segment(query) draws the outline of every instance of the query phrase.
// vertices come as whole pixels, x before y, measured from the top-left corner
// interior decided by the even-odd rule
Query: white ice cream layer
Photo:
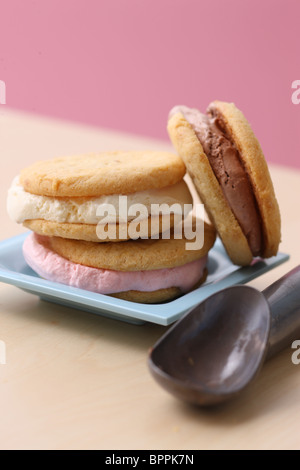
[[[112,205],[114,209],[111,221],[105,213],[105,222],[126,222],[135,219],[138,214],[130,214],[126,213],[126,204],[119,204],[120,199],[118,195],[104,195],[99,197],[87,198],[57,198],[32,194],[24,190],[17,175],[13,181],[8,193],[7,206],[8,213],[11,219],[17,223],[21,223],[26,220],[41,219],[62,223],[74,223],[97,224],[101,219],[100,214],[104,214],[104,210],[107,205]],[[127,195],[127,210],[135,204],[143,204],[147,209],[149,215],[158,215],[154,205],[168,205],[160,208],[161,215],[169,214],[168,206],[175,204],[180,204],[174,212],[175,214],[180,212],[183,208],[184,204],[192,204],[192,197],[184,180],[176,184],[165,188],[148,190]],[[115,212],[116,218],[113,217]]]

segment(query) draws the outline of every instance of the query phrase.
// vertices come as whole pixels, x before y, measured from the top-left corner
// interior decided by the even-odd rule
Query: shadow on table
[[[249,421],[262,414],[266,420],[272,413],[280,413],[280,409],[294,405],[293,400],[289,400],[289,394],[294,392],[296,377],[300,375],[298,367],[292,364],[291,358],[292,350],[287,350],[265,363],[257,379],[243,392],[237,397],[227,403],[210,408],[203,408],[187,404],[176,399],[170,395],[166,406],[171,407],[173,413],[192,421],[197,421],[211,425],[223,425],[225,429]],[[168,327],[147,323],[140,325],[135,325],[43,301],[29,294],[24,298],[20,291],[16,291],[16,297],[4,300],[6,313],[15,317],[19,316],[31,322],[42,323],[47,327],[51,326],[59,329],[67,330],[71,333],[83,333],[95,340],[103,338],[113,344],[117,344],[120,348],[124,347],[139,351],[145,354],[145,370],[149,350],[161,336],[166,332]],[[153,386],[158,386],[153,379]]]

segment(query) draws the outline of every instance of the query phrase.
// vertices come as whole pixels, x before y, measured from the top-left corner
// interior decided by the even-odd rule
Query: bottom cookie
[[[181,290],[177,287],[169,287],[171,288],[160,289],[155,291],[149,292],[136,291],[134,290],[112,294],[110,296],[133,302],[151,304],[167,302],[175,299],[179,297],[183,294]],[[205,269],[203,276],[191,290],[191,291],[199,287],[204,283],[207,277],[207,269]]]
[[[132,221],[129,223],[117,224],[110,226],[110,229],[108,224],[96,226],[98,225],[79,223],[60,223],[41,219],[25,220],[22,225],[40,235],[55,237],[59,237],[68,239],[89,241],[101,243],[102,242],[120,242],[126,240],[144,238],[154,238],[157,234],[161,234],[162,232],[174,227],[174,224],[179,223],[182,218],[178,215],[170,214],[170,216],[164,215],[150,217],[139,222]]]

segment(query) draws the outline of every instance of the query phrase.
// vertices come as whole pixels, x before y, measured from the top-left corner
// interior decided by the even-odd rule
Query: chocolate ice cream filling
[[[209,161],[213,171],[222,189],[224,195],[242,230],[246,237],[253,256],[260,256],[263,251],[263,239],[261,218],[252,186],[238,150],[226,132],[224,122],[222,117],[216,109],[212,107],[208,110],[208,114],[204,115],[197,110],[184,107],[176,110],[181,112],[193,128],[198,138]]]

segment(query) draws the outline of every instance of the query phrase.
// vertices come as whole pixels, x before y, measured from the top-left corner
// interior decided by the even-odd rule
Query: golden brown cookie
[[[102,195],[121,194],[128,194],[155,188],[160,188],[175,184],[182,179],[185,173],[185,167],[180,157],[168,152],[142,151],[123,152],[118,151],[57,158],[51,160],[38,162],[22,170],[20,176],[20,182],[26,191],[38,195],[58,197],[94,197]]]
[[[211,148],[204,139],[211,139],[216,127],[204,127],[204,131],[199,132],[202,116],[200,112],[183,107],[178,107],[171,113],[168,124],[168,130],[172,143],[182,158],[211,219],[216,228],[231,259],[236,265],[246,265],[250,264],[254,256],[269,257],[277,254],[280,238],[281,226],[279,209],[267,164],[258,141],[244,115],[236,108],[234,104],[215,101],[208,107],[208,116],[210,120],[225,137],[226,141],[230,143],[240,160],[240,168],[245,174],[249,186],[248,191],[252,191],[252,212],[254,208],[261,232],[260,248],[254,252],[253,242],[250,238],[249,233],[238,219],[231,200],[224,191],[224,184],[231,183],[235,170],[228,165],[225,169],[225,178],[220,179],[220,162],[215,163],[212,159],[216,155],[207,156],[202,147]],[[246,215],[250,207],[247,200],[242,209]],[[222,143],[222,137],[218,136],[217,144]],[[236,200],[240,198],[236,190]],[[206,123],[207,115],[203,115]],[[218,150],[217,145],[213,149]]]
[[[183,294],[178,287],[169,287],[171,288],[160,289],[156,291],[151,292],[133,291],[127,291],[114,294],[109,294],[113,297],[119,298],[125,300],[134,302],[152,304],[157,303],[161,303],[173,300]],[[207,277],[207,269],[205,269],[204,274],[192,291],[193,290],[201,286],[205,281]]]
[[[53,237],[50,240],[50,245],[52,250],[61,256],[75,263],[96,268],[107,269],[121,271],[137,271],[152,270],[170,268],[183,265],[196,260],[205,256],[215,243],[215,229],[210,225],[205,223],[204,243],[202,249],[192,250],[187,250],[186,247],[187,240],[185,238],[177,239],[160,239],[156,240],[150,239],[101,244],[97,243]]]
[[[110,296],[124,300],[133,302],[151,304],[157,303],[161,303],[172,300],[182,295],[181,290],[177,287],[171,287],[169,288],[165,288],[150,292],[145,292],[133,290],[129,291],[122,292],[114,294],[110,294]]]
[[[52,237],[59,237],[77,240],[81,240],[95,242],[117,242],[131,239],[129,232],[129,223],[125,224],[116,224],[116,238],[101,238],[97,232],[97,225],[89,224],[67,223],[62,223],[44,220],[44,219],[25,220],[22,225],[40,235],[44,235]],[[136,231],[140,233],[142,237],[150,237],[161,233],[166,224],[170,223],[170,227],[172,228],[174,224],[174,217],[172,213],[170,217],[166,216],[166,220],[164,222],[162,215],[159,216],[156,224],[151,217],[139,223],[131,222],[133,228],[137,227]],[[105,230],[108,230],[108,224],[105,225]],[[154,226],[157,230],[152,230]]]

